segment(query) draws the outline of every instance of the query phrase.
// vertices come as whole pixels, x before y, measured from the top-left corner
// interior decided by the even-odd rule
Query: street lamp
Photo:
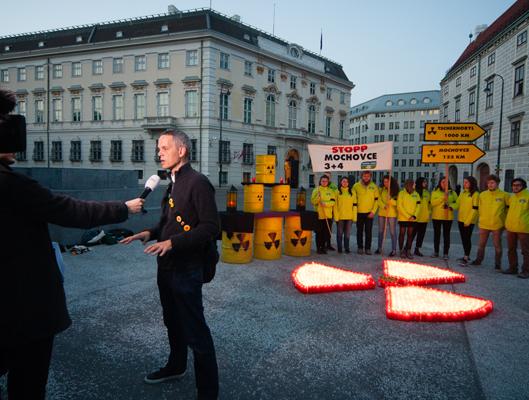
[[[222,152],[222,146],[223,142],[222,137],[222,124],[224,117],[225,105],[227,108],[226,102],[227,98],[230,94],[229,88],[225,85],[221,85],[220,90],[220,106],[219,139],[218,155],[219,169],[218,184],[221,188],[222,180],[223,165]]]
[[[495,172],[498,177],[500,177],[500,165],[501,155],[502,133],[502,128],[503,108],[504,86],[504,78],[499,74],[495,73],[488,79],[492,81],[495,77],[499,77],[501,80],[501,88],[500,111],[500,115],[498,140],[497,162]],[[492,92],[490,88],[487,85],[483,91],[488,95]]]

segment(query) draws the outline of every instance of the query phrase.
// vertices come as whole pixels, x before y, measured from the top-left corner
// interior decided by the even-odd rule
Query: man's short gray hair
[[[171,129],[169,129],[164,131],[161,135],[168,135],[172,136],[174,140],[178,147],[179,146],[183,147],[186,149],[185,160],[189,160],[191,149],[191,141],[188,135],[182,131]]]

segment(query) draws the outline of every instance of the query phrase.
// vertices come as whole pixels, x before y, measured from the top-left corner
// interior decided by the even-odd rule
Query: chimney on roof
[[[234,14],[236,15],[234,15],[230,18],[235,21],[240,23],[241,22],[241,18],[240,15]]]
[[[477,25],[475,28],[474,36],[476,37],[485,30],[487,29],[488,25],[486,24],[479,24],[481,25]]]
[[[173,5],[171,3],[168,7],[168,13],[171,14],[176,14],[180,11]]]

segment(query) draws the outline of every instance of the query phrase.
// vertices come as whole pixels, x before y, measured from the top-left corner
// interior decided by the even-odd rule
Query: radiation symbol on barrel
[[[294,247],[298,245],[298,242],[301,246],[305,246],[307,242],[307,237],[302,237],[303,231],[301,230],[296,230],[295,229],[294,234],[296,237],[290,239],[291,242]]]
[[[263,194],[259,193],[256,195],[256,198],[258,202],[264,201],[263,200]]]
[[[269,250],[273,247],[271,246],[275,246],[276,249],[278,249],[280,245],[280,240],[278,239],[276,240],[277,233],[275,232],[272,232],[268,233],[268,235],[271,240],[271,242],[264,242],[264,245],[267,250]]]
[[[232,242],[232,247],[234,251],[239,252],[241,248],[245,251],[248,251],[250,245],[250,241],[249,240],[245,240],[246,236],[246,234],[242,233],[238,233],[234,236],[239,240],[238,244],[237,242]]]
[[[266,166],[267,172],[270,175],[274,175],[275,177],[275,165],[273,164],[269,164]]]

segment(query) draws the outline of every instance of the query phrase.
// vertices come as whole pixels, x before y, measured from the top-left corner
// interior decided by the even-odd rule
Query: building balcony
[[[278,137],[290,139],[297,139],[305,141],[310,141],[312,135],[309,135],[306,129],[302,129],[280,128],[275,128],[275,132]]]
[[[167,116],[165,117],[146,117],[141,127],[146,130],[151,131],[162,131],[168,129],[177,129],[177,119],[174,117]]]

